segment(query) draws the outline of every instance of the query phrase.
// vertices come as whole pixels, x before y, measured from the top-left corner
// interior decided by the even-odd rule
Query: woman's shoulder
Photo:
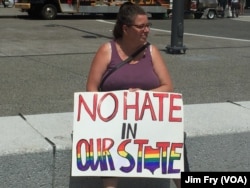
[[[110,42],[106,42],[102,44],[101,44],[98,50],[98,52],[104,53],[107,52],[105,53],[109,52],[107,53],[111,52],[111,42],[109,41]]]
[[[106,42],[100,45],[100,48],[107,49],[109,49],[111,46],[111,41],[107,41],[109,42]]]
[[[157,48],[156,45],[150,43],[150,47],[153,49],[156,49],[154,48],[158,49]]]
[[[156,45],[152,44],[151,43],[149,47],[151,54],[151,55],[160,50],[158,48]]]

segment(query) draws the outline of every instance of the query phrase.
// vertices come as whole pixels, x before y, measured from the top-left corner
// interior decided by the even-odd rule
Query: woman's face
[[[127,37],[132,41],[140,43],[144,43],[148,40],[147,39],[150,29],[151,23],[148,22],[148,18],[147,15],[137,15],[134,20],[134,23],[128,26],[127,33]]]

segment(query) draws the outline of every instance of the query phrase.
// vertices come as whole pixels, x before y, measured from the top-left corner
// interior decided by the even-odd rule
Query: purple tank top
[[[154,71],[153,67],[151,54],[150,49],[149,47],[148,47],[144,56],[140,59],[138,63],[134,64],[126,64],[118,69],[109,76],[104,83],[102,89],[104,91],[125,90],[129,89],[130,88],[139,88],[143,90],[149,90],[154,88],[159,87],[160,83],[158,78]],[[117,51],[116,46],[114,41],[110,41],[111,45],[112,52],[111,57],[111,61],[108,66],[106,73],[122,61]]]

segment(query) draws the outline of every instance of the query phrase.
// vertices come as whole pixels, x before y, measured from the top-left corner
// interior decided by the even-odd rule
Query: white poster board
[[[72,161],[72,176],[99,176],[140,177],[163,178],[180,178],[180,174],[184,167],[183,163],[184,155],[184,145],[183,108],[182,95],[178,93],[155,92],[147,91],[130,92],[126,90],[121,91],[109,92],[79,92],[74,94],[74,113],[73,136]]]

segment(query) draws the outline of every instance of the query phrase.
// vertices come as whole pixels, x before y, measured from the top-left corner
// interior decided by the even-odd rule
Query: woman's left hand
[[[130,93],[131,92],[134,92],[142,89],[138,88],[129,88]]]

